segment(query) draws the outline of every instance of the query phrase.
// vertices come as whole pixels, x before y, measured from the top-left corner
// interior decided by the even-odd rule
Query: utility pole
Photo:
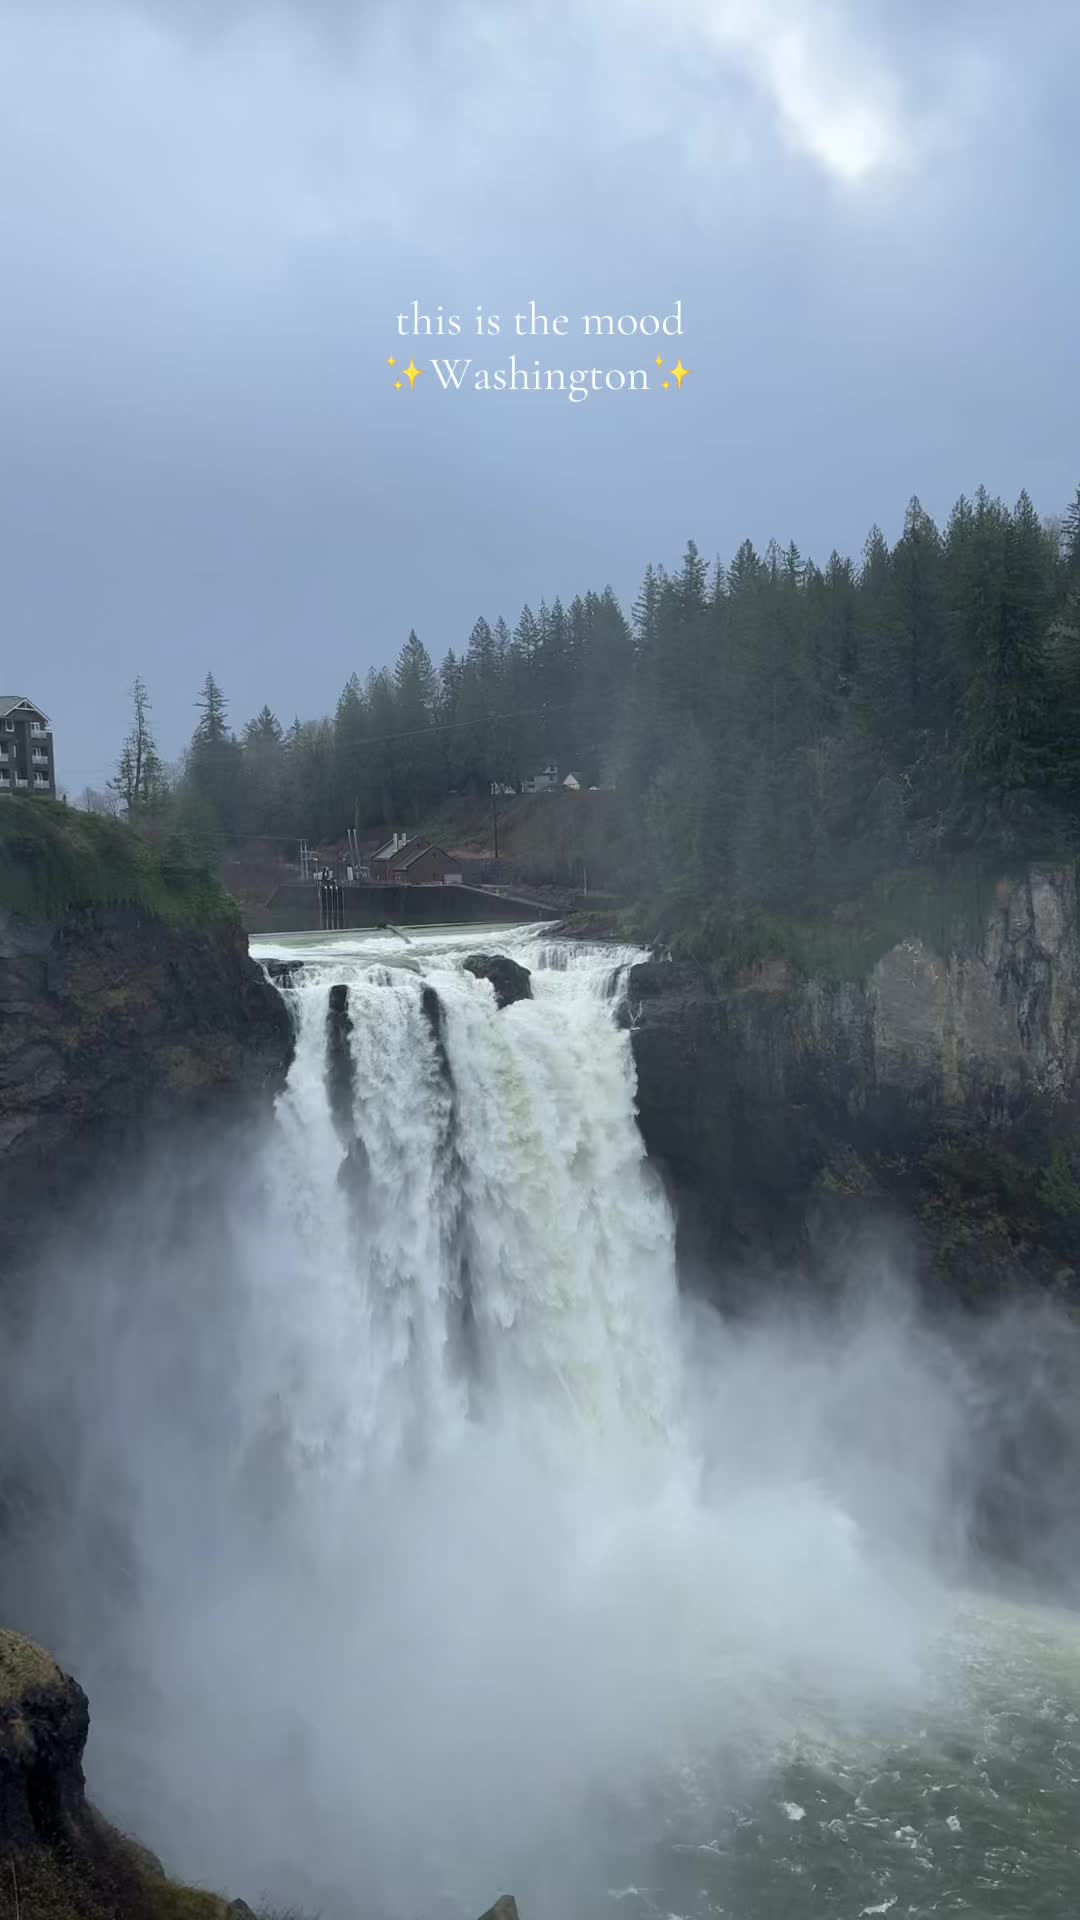
[[[490,786],[492,809],[493,855],[495,862],[499,860],[498,822],[497,815],[497,782],[491,781]]]

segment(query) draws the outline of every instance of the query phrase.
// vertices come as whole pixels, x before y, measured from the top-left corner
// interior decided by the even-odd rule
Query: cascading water
[[[478,1418],[576,1472],[586,1455],[640,1484],[646,1458],[667,1473],[678,1421],[673,1223],[665,1201],[646,1165],[633,1113],[633,1074],[628,1038],[615,1026],[613,991],[633,955],[530,945],[535,997],[497,1015],[492,987],[462,968],[470,940],[426,944],[423,972],[383,963],[387,943],[339,942],[330,961],[308,959],[289,991],[297,1026],[296,1059],[279,1113],[277,1192],[283,1233],[296,1235],[303,1266],[300,1374],[316,1398],[294,1402],[289,1420],[299,1448],[333,1451],[343,1468],[385,1467],[455,1445],[468,1421]],[[328,1010],[331,982],[344,991],[338,1020]]]
[[[118,1201],[112,1227],[80,1249],[12,1384],[27,1447],[47,1448],[76,1492],[66,1534],[23,1546],[24,1615],[81,1675],[95,1705],[90,1782],[108,1809],[187,1872],[249,1900],[296,1901],[332,1920],[467,1920],[512,1884],[526,1920],[652,1920],[653,1915],[808,1920],[891,1911],[1016,1916],[1025,1872],[1067,1903],[1080,1878],[1068,1865],[1080,1660],[1068,1618],[956,1600],[937,1565],[965,1430],[965,1382],[873,1273],[848,1319],[779,1318],[736,1330],[677,1298],[673,1218],[635,1127],[633,1060],[619,990],[633,953],[552,942],[539,930],[500,930],[496,944],[532,968],[533,998],[498,1011],[493,988],[462,965],[485,938],[469,934],[301,936],[261,951],[290,967],[296,1058],[272,1125],[238,1157],[210,1141],[198,1183],[168,1165]]]

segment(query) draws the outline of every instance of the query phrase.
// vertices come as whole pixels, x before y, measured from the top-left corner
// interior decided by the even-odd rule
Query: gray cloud
[[[856,547],[874,517],[894,524],[913,488],[938,512],[978,480],[1056,509],[1074,486],[1080,405],[1068,377],[1079,272],[1068,234],[1076,145],[1066,89],[1080,34],[1069,0],[1028,7],[899,5],[899,0],[675,0],[659,14],[639,0],[541,0],[516,6],[164,0],[27,0],[0,19],[0,219],[7,272],[0,388],[7,456],[0,474],[0,555],[7,607],[7,676],[52,712],[70,787],[102,779],[124,725],[124,689],[138,669],[151,681],[163,745],[175,753],[189,730],[194,689],[211,663],[241,720],[266,698],[285,715],[326,710],[349,672],[391,658],[412,623],[435,653],[462,642],[474,617],[607,580],[629,595],[646,558],[674,559],[688,535],[727,553],[745,533]],[[683,298],[692,380],[680,401],[604,396],[574,409],[554,399],[395,394],[385,374],[395,312],[407,300],[510,311],[530,296],[564,310],[664,308]]]

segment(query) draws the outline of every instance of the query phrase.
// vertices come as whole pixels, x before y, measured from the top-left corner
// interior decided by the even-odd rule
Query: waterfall
[[[295,1237],[303,1278],[289,1287],[298,1312],[289,1347],[290,1426],[299,1451],[325,1455],[344,1446],[355,1469],[452,1447],[471,1420],[509,1431],[569,1471],[587,1457],[639,1478],[646,1453],[659,1469],[668,1458],[677,1425],[674,1234],[670,1211],[645,1159],[635,1120],[633,1062],[613,992],[634,952],[575,948],[537,940],[518,950],[533,966],[533,998],[498,1011],[492,987],[462,967],[474,936],[421,944],[409,967],[385,965],[386,941],[336,943],[332,956],[306,962],[289,994],[297,1025],[296,1059],[280,1106],[275,1179],[282,1234]],[[335,1026],[327,1006],[330,985],[346,989],[348,1018]],[[347,1101],[335,1120],[329,1088],[344,1075]]]
[[[718,1794],[729,1809],[810,1716],[816,1740],[871,1699],[884,1711],[917,1684],[927,1629],[900,1556],[914,1563],[932,1472],[946,1472],[955,1395],[931,1389],[919,1351],[878,1322],[813,1338],[801,1327],[734,1330],[677,1296],[673,1217],[635,1125],[635,1071],[622,1000],[634,949],[566,944],[539,929],[310,934],[263,946],[295,1018],[295,1060],[271,1120],[239,1141],[215,1135],[118,1189],[93,1236],[77,1248],[10,1379],[8,1420],[76,1492],[64,1526],[21,1542],[22,1617],[86,1683],[95,1707],[88,1767],[94,1797],[188,1876],[247,1899],[352,1920],[469,1920],[509,1884],[530,1920],[597,1920],[613,1889],[651,1886],[662,1835]],[[505,1007],[464,961],[494,947],[530,967],[532,996]],[[642,1896],[626,1915],[717,1910]]]

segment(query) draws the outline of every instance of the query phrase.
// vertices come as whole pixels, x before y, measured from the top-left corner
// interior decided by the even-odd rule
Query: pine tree
[[[212,673],[208,672],[196,703],[201,715],[195,730],[194,741],[201,745],[218,745],[228,737],[226,700]]]
[[[1066,586],[1071,591],[1080,591],[1080,487],[1078,487],[1074,498],[1063,519],[1062,534],[1062,552],[1065,569]]]
[[[1048,769],[1047,636],[1051,608],[1052,574],[1049,563],[1048,538],[1025,492],[1011,515],[1002,515],[1000,568],[988,592],[989,555],[975,578],[984,611],[975,632],[965,719],[967,764],[999,802],[1010,793],[1040,785]]]
[[[212,813],[223,841],[234,839],[241,826],[244,807],[242,754],[239,744],[228,728],[227,702],[212,674],[208,672],[196,703],[199,716],[187,757],[186,783],[198,793]]]
[[[151,701],[144,681],[137,675],[131,690],[133,716],[131,728],[120,752],[116,777],[108,782],[109,789],[121,799],[129,818],[148,813],[163,804],[166,792],[165,774],[150,724]]]
[[[287,764],[283,731],[277,717],[265,704],[258,714],[246,723],[242,733],[244,816],[247,831],[259,835],[286,835],[291,824],[286,781]]]
[[[396,765],[402,793],[411,819],[415,822],[436,792],[438,779],[438,763],[433,729],[436,703],[436,676],[429,654],[414,631],[410,631],[395,667],[395,730],[399,736]]]
[[[663,571],[649,564],[646,569],[641,589],[632,609],[633,624],[639,648],[646,652],[655,641],[659,601],[664,578]]]

